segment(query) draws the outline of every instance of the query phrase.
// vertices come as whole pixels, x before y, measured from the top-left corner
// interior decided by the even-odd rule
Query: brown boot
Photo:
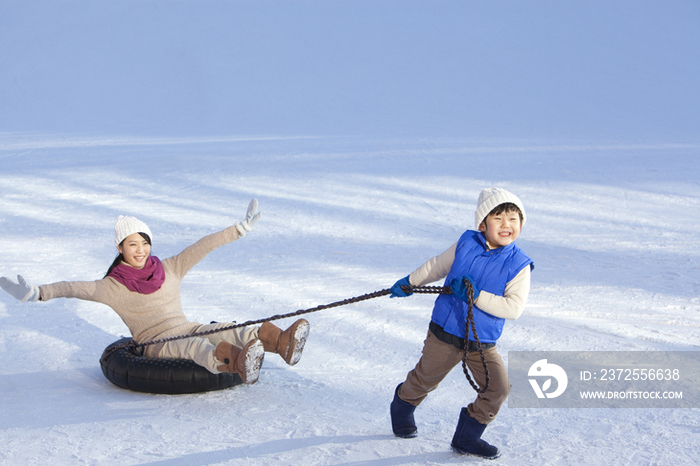
[[[289,365],[294,365],[300,360],[304,346],[308,337],[310,324],[304,319],[300,319],[290,326],[287,330],[283,331],[272,323],[268,322],[264,322],[260,327],[258,337],[263,344],[265,351],[279,354]]]
[[[222,342],[217,345],[215,352],[215,357],[224,364],[216,368],[222,372],[233,372],[238,374],[245,384],[253,384],[258,381],[260,369],[264,355],[264,348],[262,342],[257,339],[249,342],[241,349],[227,342]]]

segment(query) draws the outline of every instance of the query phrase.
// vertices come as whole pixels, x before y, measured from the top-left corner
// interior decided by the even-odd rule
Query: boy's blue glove
[[[412,292],[404,292],[401,287],[412,287],[409,280],[409,276],[406,276],[395,283],[391,288],[391,293],[390,298],[401,297],[405,297],[409,296],[413,294]]]
[[[465,276],[463,277],[455,278],[451,280],[450,285],[454,295],[459,298],[466,302],[468,302],[467,288],[464,282],[465,280],[469,282],[472,286],[473,292],[473,297],[475,301],[479,295],[480,291],[476,286],[473,279],[469,276]]]

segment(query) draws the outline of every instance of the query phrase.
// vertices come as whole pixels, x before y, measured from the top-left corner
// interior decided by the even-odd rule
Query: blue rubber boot
[[[467,408],[462,408],[460,415],[458,424],[451,445],[454,452],[461,454],[470,454],[482,457],[488,459],[493,459],[498,458],[501,454],[497,447],[491,445],[480,438],[487,426],[481,423],[469,416]]]
[[[396,387],[394,398],[391,404],[390,409],[393,433],[398,437],[405,438],[413,438],[417,436],[417,430],[414,419],[413,413],[416,407],[400,399],[398,395],[398,391],[402,384],[400,384]]]

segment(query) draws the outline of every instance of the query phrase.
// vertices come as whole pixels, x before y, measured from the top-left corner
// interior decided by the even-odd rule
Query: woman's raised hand
[[[235,226],[239,233],[239,237],[244,237],[248,232],[252,231],[254,226],[261,217],[261,213],[257,212],[258,204],[257,199],[252,199],[248,207],[247,213],[245,219],[235,224]]]
[[[28,301],[35,302],[40,298],[40,291],[37,285],[28,285],[21,275],[17,275],[18,283],[15,283],[11,280],[4,277],[0,277],[0,287],[15,298],[23,303]]]

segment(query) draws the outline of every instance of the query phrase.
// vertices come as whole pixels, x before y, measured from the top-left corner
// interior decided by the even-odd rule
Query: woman
[[[249,205],[246,218],[232,226],[201,239],[178,254],[162,261],[151,255],[152,234],[147,225],[134,217],[120,216],[115,225],[115,240],[119,254],[103,279],[94,281],[61,282],[38,286],[28,284],[19,274],[17,283],[0,276],[0,287],[21,302],[47,301],[59,297],[82,299],[107,304],[120,316],[129,329],[135,342],[140,343],[213,330],[231,325],[226,323],[204,325],[188,321],[182,310],[180,295],[180,283],[189,270],[215,249],[243,237],[252,230],[261,215],[257,210],[258,202],[254,198]],[[264,352],[278,353],[290,366],[299,362],[309,331],[309,323],[301,318],[285,331],[266,321],[259,327],[244,327],[213,333],[205,337],[191,337],[146,346],[144,356],[152,357],[190,359],[213,373],[234,372],[239,374],[244,383],[251,384],[257,382]]]

